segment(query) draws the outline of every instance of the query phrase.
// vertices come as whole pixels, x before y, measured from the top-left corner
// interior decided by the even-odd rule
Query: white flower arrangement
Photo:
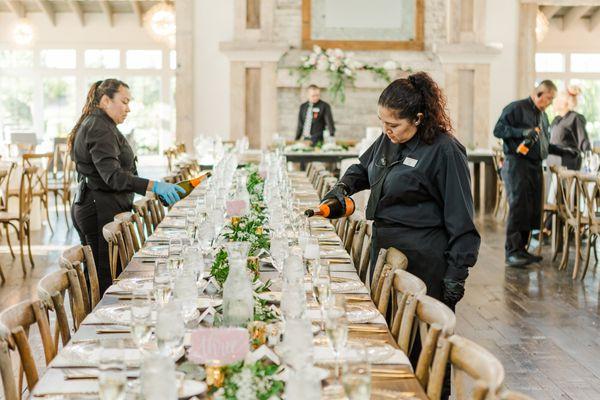
[[[345,52],[339,48],[331,49],[323,49],[315,44],[312,52],[308,55],[302,57],[300,66],[297,69],[299,76],[299,84],[305,83],[314,71],[328,72],[330,79],[330,83],[329,90],[332,96],[334,103],[338,98],[342,104],[345,100],[345,86],[348,84],[353,86],[356,78],[356,72],[360,70],[368,70],[384,81],[390,82],[390,72],[397,70],[408,71],[410,70],[400,67],[396,62],[391,60],[387,61],[381,66],[377,66],[363,63],[354,59],[354,53],[350,52]]]

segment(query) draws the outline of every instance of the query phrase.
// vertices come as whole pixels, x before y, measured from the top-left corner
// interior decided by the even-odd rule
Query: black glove
[[[346,208],[345,197],[348,196],[348,189],[347,185],[341,182],[339,182],[334,185],[330,191],[326,193],[322,200],[323,201],[329,199],[334,198],[338,200],[342,206],[343,212],[346,213]]]
[[[535,129],[536,128],[533,128],[523,131],[523,138],[531,140],[531,142],[535,143],[539,138],[538,133]]]
[[[562,147],[562,155],[565,156],[569,156],[575,158],[579,156],[579,152],[577,149],[568,147]]]
[[[442,299],[445,304],[453,310],[456,304],[461,300],[464,295],[464,286],[465,282],[457,280],[450,278],[444,278],[442,288]]]

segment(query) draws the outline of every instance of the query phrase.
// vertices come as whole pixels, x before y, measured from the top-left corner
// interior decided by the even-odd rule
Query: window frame
[[[0,72],[4,77],[9,76],[22,77],[31,79],[34,87],[32,111],[33,115],[33,129],[39,140],[49,139],[44,131],[44,115],[43,82],[44,78],[75,76],[75,115],[78,115],[83,107],[88,88],[86,82],[90,76],[96,76],[115,77],[127,82],[128,78],[139,76],[159,76],[161,82],[160,99],[161,103],[175,107],[175,103],[171,98],[171,78],[176,75],[176,71],[170,68],[170,53],[172,49],[167,46],[155,45],[137,45],[133,46],[117,45],[110,43],[96,43],[92,46],[80,44],[74,45],[42,45],[38,44],[25,49],[33,51],[33,68],[0,68]],[[126,69],[126,50],[160,50],[162,54],[162,69]],[[74,49],[76,53],[76,67],[63,69],[42,67],[41,62],[41,50]],[[120,58],[119,68],[115,69],[95,68],[89,68],[85,66],[84,52],[89,49],[96,50],[119,50]],[[160,134],[158,154],[170,145],[168,138],[164,141],[166,135]],[[0,50],[16,51],[24,49],[15,45],[0,44]],[[168,132],[172,140],[174,140],[175,132]],[[168,130],[164,128],[162,133]]]

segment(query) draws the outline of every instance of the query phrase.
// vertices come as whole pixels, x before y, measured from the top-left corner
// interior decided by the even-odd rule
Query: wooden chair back
[[[13,305],[0,313],[0,371],[6,399],[11,400],[21,399],[22,390],[21,383],[21,376],[19,376],[19,385],[15,378],[12,366],[10,351],[16,351],[19,355],[20,364],[25,375],[28,389],[31,391],[40,379],[33,351],[28,338],[29,331],[32,325],[37,325],[41,337],[46,365],[55,357],[56,353],[45,308],[40,300],[30,301],[29,300]]]
[[[394,272],[395,268],[389,264],[384,264],[380,274],[379,274],[377,282],[375,282],[375,289],[371,293],[371,297],[379,312],[385,317],[387,314],[390,298],[392,283],[394,276]]]
[[[65,295],[68,291],[72,319],[74,330],[77,330],[86,315],[82,293],[77,274],[75,270],[60,269],[45,276],[38,282],[37,290],[38,296],[46,305],[46,309],[55,311],[58,329],[64,347],[70,341],[71,335],[71,331],[65,307]],[[58,349],[58,334],[54,339],[54,346]]]
[[[119,222],[114,221],[107,224],[103,227],[103,235],[108,244],[109,252],[109,263],[112,280],[116,279],[119,266],[121,271],[125,268],[133,256],[133,252],[126,244],[121,225]]]
[[[11,177],[17,166],[16,162],[9,162],[7,163],[3,162],[2,165],[3,170],[6,170],[7,172],[6,176],[0,186],[0,211],[8,211],[8,201],[10,190],[10,185]]]
[[[344,249],[350,254],[352,250],[352,245],[356,235],[360,220],[355,217],[351,216],[347,219],[347,223],[344,235],[343,239]]]
[[[352,258],[353,263],[358,273],[358,269],[360,265],[360,262],[363,251],[367,228],[367,220],[359,220],[356,227],[350,250],[349,252]]]
[[[411,314],[406,312],[402,315],[399,337],[411,337],[414,326],[418,331],[422,348],[417,364],[415,374],[421,385],[425,390],[427,389],[431,368],[440,337],[445,338],[450,336],[454,333],[456,325],[456,318],[452,310],[440,301],[424,294],[416,297],[417,304],[415,313]]]
[[[151,235],[154,230],[154,226],[150,209],[152,200],[147,197],[143,197],[133,203],[133,207],[134,211],[138,214],[143,221],[144,226],[145,230],[145,236],[146,238]]]
[[[59,260],[60,267],[69,270],[74,270],[77,274],[78,279],[83,297],[84,311],[86,315],[93,310],[100,300],[100,291],[97,270],[91,247],[87,245],[78,244],[64,250]]]
[[[366,221],[366,227],[365,234],[363,242],[363,247],[358,268],[358,273],[360,278],[362,282],[367,282],[367,278],[370,264],[371,256],[372,225],[372,221]]]
[[[563,215],[562,218],[566,221],[575,221],[577,213],[578,199],[577,190],[576,171],[562,170],[558,174],[558,178],[562,208],[560,211]]]
[[[34,176],[37,172],[37,167],[33,166],[23,168],[21,175],[20,187],[19,192],[19,218],[21,223],[28,221],[30,217],[33,198],[33,190],[32,192]]]
[[[428,398],[432,400],[440,399],[447,363],[450,362],[453,368],[455,379],[458,374],[471,378],[475,383],[470,395],[466,396],[463,392],[462,380],[454,379],[454,385],[456,390],[457,400],[467,399],[483,400],[489,395],[495,398],[502,387],[505,375],[504,369],[499,360],[483,347],[470,340],[457,335],[454,335],[446,339],[440,338],[441,345],[435,354],[427,391]]]
[[[150,198],[149,207],[149,211],[150,210],[153,227],[155,229],[158,225],[165,217],[165,213],[164,208],[157,197],[154,193],[149,193],[146,195]]]
[[[47,192],[48,184],[48,175],[52,168],[52,161],[54,154],[53,152],[48,152],[46,153],[26,153],[22,155],[22,162],[23,168],[32,167],[37,167],[37,172],[32,183],[33,187],[38,190],[40,189]]]
[[[394,277],[392,283],[392,305],[391,334],[397,341],[400,348],[406,354],[410,354],[410,351],[416,331],[410,327],[410,329],[405,329],[401,335],[402,320],[405,313],[412,315],[416,314],[417,304],[417,297],[426,294],[427,289],[425,283],[420,279],[414,275],[401,269],[394,270]]]
[[[139,215],[133,212],[125,212],[117,214],[114,218],[114,221],[120,222],[123,226],[123,233],[125,236],[126,243],[130,243],[133,247],[134,252],[139,251],[146,241],[146,237],[144,231],[143,223]]]

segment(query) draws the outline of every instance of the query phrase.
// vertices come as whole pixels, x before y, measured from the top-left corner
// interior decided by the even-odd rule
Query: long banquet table
[[[67,370],[75,370],[76,367],[66,369],[60,355],[66,350],[63,348],[49,366],[34,389],[31,398],[48,398],[54,395],[62,395],[66,398],[93,398],[98,396],[98,379],[68,379],[65,375]],[[372,386],[373,398],[428,399],[424,391],[415,377],[411,367],[405,363],[387,364],[373,365],[373,370],[388,372],[393,371],[398,373],[399,377],[391,378],[382,374],[372,373]],[[93,311],[83,322],[79,330],[74,333],[67,347],[86,342],[99,344],[100,340],[107,338],[130,338],[130,333],[99,334],[99,329],[123,329],[117,325],[99,323]],[[397,349],[398,348],[385,323],[370,323],[368,332],[359,328],[368,324],[350,324],[349,340],[370,340],[375,342],[386,343]],[[137,278],[149,278],[153,276],[154,263],[141,257],[134,257],[117,279],[122,280]],[[290,173],[295,186],[304,194],[299,200],[303,203],[313,203],[318,201],[316,193],[310,194],[308,189],[310,184],[303,172]],[[173,215],[191,208],[195,203],[195,192],[188,199],[182,200],[173,207],[162,222],[162,227],[174,222]],[[347,264],[331,264],[332,280],[337,277],[359,279],[349,259]],[[343,295],[353,302],[374,306],[366,289],[363,284],[362,290]],[[121,297],[108,292],[103,297],[95,310],[115,304],[128,302]],[[273,277],[273,272],[261,271],[261,280]],[[328,233],[321,228],[317,235],[335,235],[332,228]],[[325,386],[332,378],[323,382]],[[152,236],[147,243],[152,243]],[[383,320],[380,314],[378,320]],[[338,247],[342,248],[341,241]]]

